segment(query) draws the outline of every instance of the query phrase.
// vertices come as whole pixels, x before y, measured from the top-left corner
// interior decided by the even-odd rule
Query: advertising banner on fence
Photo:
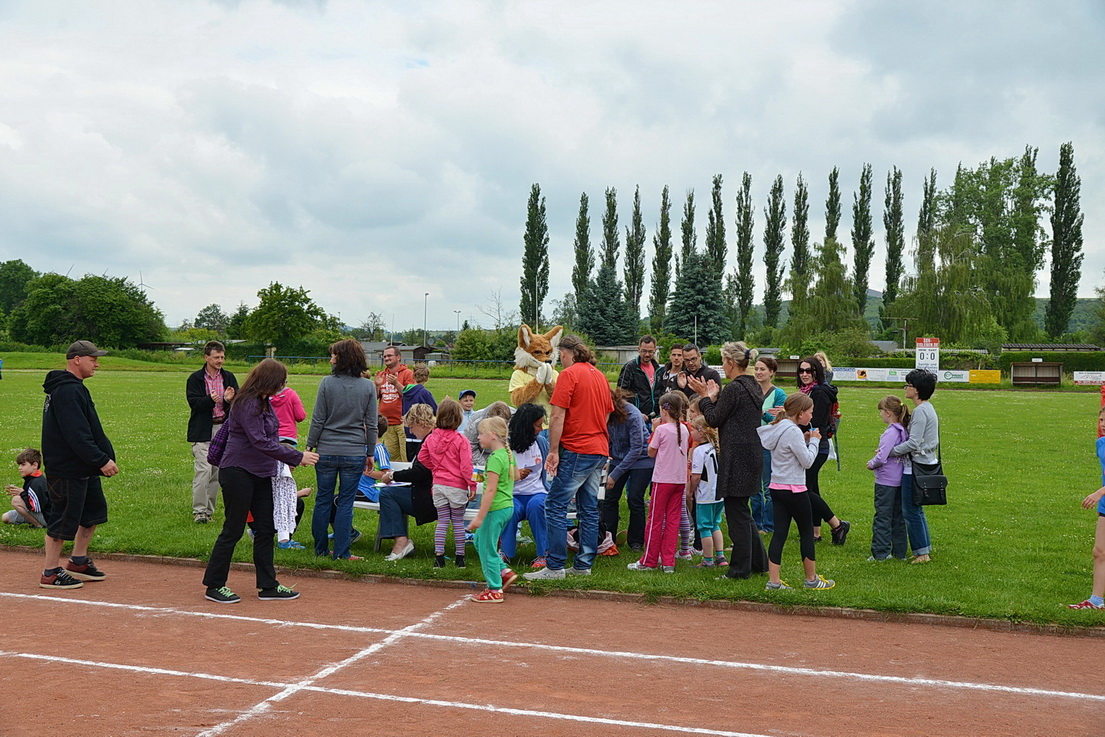
[[[1098,385],[1105,384],[1105,372],[1101,371],[1075,371],[1073,374],[1073,382],[1077,385]]]
[[[980,383],[1001,384],[1001,374],[1000,370],[969,370],[969,383]]]
[[[906,368],[866,368],[834,367],[834,382],[843,381],[904,382],[905,378],[912,369]],[[1000,372],[996,371],[974,372],[963,370],[944,370],[933,372],[937,375],[938,381],[965,383],[972,381],[971,375],[975,373],[986,374],[988,378],[974,380],[981,380],[987,383],[1000,383]],[[992,374],[997,377],[988,377]]]

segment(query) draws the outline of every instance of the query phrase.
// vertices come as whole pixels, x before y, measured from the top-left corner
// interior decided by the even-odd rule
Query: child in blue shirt
[[[16,461],[23,480],[22,487],[10,485],[5,488],[11,497],[12,509],[4,513],[0,518],[6,524],[28,524],[34,527],[42,528],[46,527],[46,516],[49,503],[46,482],[41,470],[42,456],[38,449],[28,448],[18,454]]]
[[[379,481],[391,467],[390,455],[383,443],[382,439],[387,430],[387,418],[381,414],[378,418],[378,441],[372,454],[366,453],[365,467],[358,485],[358,495],[362,496],[374,503],[379,502]]]
[[[1085,497],[1082,502],[1082,507],[1086,509],[1096,508],[1097,518],[1093,559],[1092,593],[1088,599],[1077,604],[1067,605],[1072,609],[1105,609],[1105,436],[1096,439],[1096,453],[1102,468],[1102,487]],[[1099,435],[1105,435],[1105,406],[1099,411],[1098,424]]]

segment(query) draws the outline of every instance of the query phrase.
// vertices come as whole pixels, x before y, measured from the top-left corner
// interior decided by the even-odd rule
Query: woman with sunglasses
[[[806,470],[806,487],[811,493],[810,498],[813,514],[815,542],[820,540],[820,526],[822,520],[828,523],[832,530],[832,544],[844,546],[851,524],[837,518],[821,496],[818,476],[829,455],[829,439],[835,431],[832,407],[837,401],[837,389],[825,381],[824,369],[820,361],[811,355],[799,360],[797,372],[797,382],[799,390],[810,397],[815,404],[810,426],[800,428],[806,432],[815,427],[821,434],[817,457],[812,466]]]

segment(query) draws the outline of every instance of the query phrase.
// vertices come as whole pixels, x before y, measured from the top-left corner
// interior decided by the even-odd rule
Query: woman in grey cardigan
[[[760,489],[763,458],[763,450],[757,431],[760,426],[763,396],[758,383],[746,370],[755,355],[743,342],[727,342],[721,348],[722,366],[729,383],[722,389],[713,380],[708,383],[694,377],[688,377],[688,386],[702,397],[699,407],[708,425],[719,429],[717,496],[724,500],[725,514],[733,549],[726,578],[747,579],[753,573],[768,572],[767,555],[751,515],[749,504],[751,496]]]
[[[367,363],[362,346],[358,341],[349,339],[337,342],[330,346],[332,373],[320,382],[307,439],[307,449],[318,451],[320,458],[316,466],[317,492],[312,521],[315,554],[321,556],[330,555],[328,534],[331,524],[331,510],[337,508],[333,518],[333,558],[338,559],[360,559],[351,555],[353,505],[361,475],[365,471],[377,438],[377,396],[374,382],[362,376],[367,370]]]
[[[909,456],[910,463],[906,463],[902,483],[902,508],[911,548],[914,556],[912,563],[930,562],[931,540],[924,508],[912,502],[912,461],[924,464],[935,464],[938,458],[939,432],[938,417],[929,400],[934,392],[936,384],[936,375],[923,369],[915,369],[906,376],[905,395],[915,406],[909,422],[909,437],[905,442],[894,447],[891,454],[895,456]]]

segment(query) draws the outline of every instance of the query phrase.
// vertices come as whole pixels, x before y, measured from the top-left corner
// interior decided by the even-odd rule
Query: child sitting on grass
[[[1083,509],[1092,509],[1096,507],[1097,515],[1095,542],[1093,550],[1093,571],[1091,597],[1079,603],[1068,605],[1072,609],[1105,609],[1105,406],[1099,411],[1098,430],[1100,436],[1096,441],[1096,452],[1102,467],[1102,478],[1103,486],[1083,499],[1082,504]]]
[[[720,527],[723,513],[724,501],[716,498],[716,483],[718,471],[716,448],[718,441],[717,430],[707,425],[704,418],[700,415],[691,422],[693,440],[696,444],[692,454],[690,480],[687,489],[687,498],[695,502],[696,525],[701,539],[703,559],[696,567],[703,568],[728,565],[724,552],[724,540]]]
[[[18,454],[16,460],[20,474],[23,478],[23,486],[9,485],[5,489],[11,497],[12,510],[5,512],[0,518],[6,524],[27,524],[41,529],[46,526],[46,510],[49,506],[46,482],[41,470],[42,456],[38,449],[28,448]]]
[[[508,431],[507,423],[502,418],[492,417],[481,421],[478,426],[480,446],[491,452],[486,463],[486,482],[477,516],[469,524],[469,530],[475,531],[475,543],[487,585],[485,590],[468,598],[478,603],[501,603],[504,598],[503,591],[517,579],[517,574],[511,570],[498,554],[498,541],[514,513],[513,490],[518,474],[516,462],[513,454],[506,444]]]

